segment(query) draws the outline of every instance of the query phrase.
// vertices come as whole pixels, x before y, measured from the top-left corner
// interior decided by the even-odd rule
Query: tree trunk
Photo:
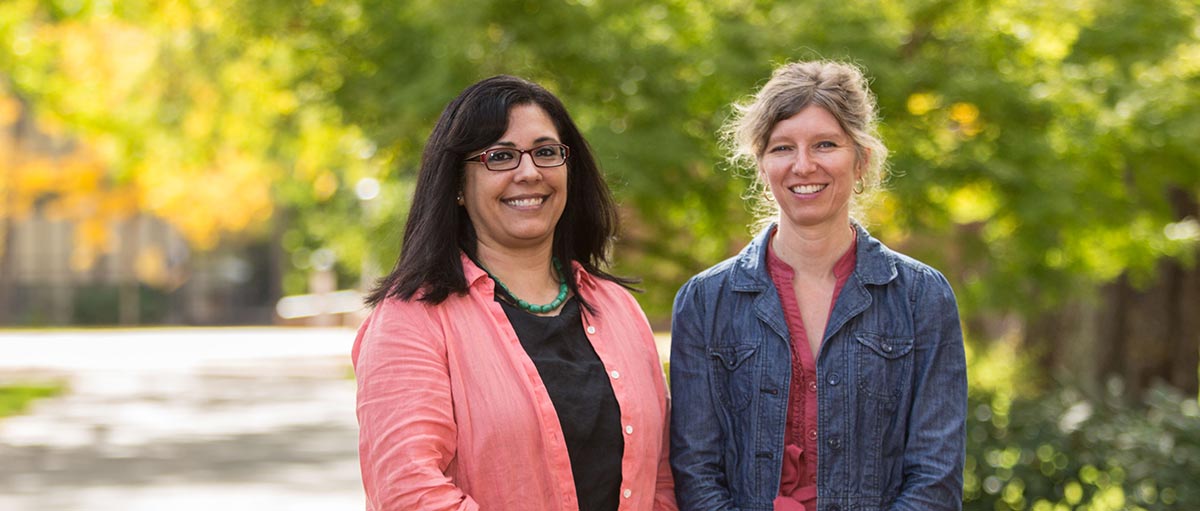
[[[139,216],[134,216],[125,222],[120,231],[122,235],[119,241],[122,245],[116,252],[122,256],[118,264],[125,265],[118,273],[118,297],[119,323],[124,326],[136,325],[140,323],[140,287],[137,270],[137,259],[141,246],[141,224]]]
[[[1124,312],[1134,300],[1131,296],[1132,292],[1127,275],[1121,275],[1115,282],[1105,285],[1102,291],[1103,302],[1100,306],[1102,312],[1099,316],[1100,343],[1097,352],[1098,377],[1102,379],[1110,375],[1125,376],[1124,356],[1127,350],[1127,316]]]
[[[1126,275],[1103,287],[1097,322],[1099,338],[1095,359],[1099,368],[1098,377],[1120,376],[1124,381],[1130,397],[1136,399],[1148,388],[1157,383],[1165,383],[1194,395],[1200,387],[1197,370],[1200,365],[1200,265],[1200,248],[1190,261],[1163,258],[1159,263],[1153,279],[1138,286]],[[1168,193],[1177,220],[1200,218],[1200,210],[1194,197],[1182,190],[1172,189]]]
[[[290,220],[290,210],[276,206],[273,214],[271,230],[271,242],[268,248],[267,260],[268,274],[267,282],[268,288],[267,299],[270,309],[269,317],[272,322],[278,322],[278,316],[275,310],[275,306],[283,296],[283,282],[288,255],[283,242]]]
[[[15,282],[11,269],[13,259],[12,255],[14,238],[13,233],[14,223],[8,214],[0,220],[0,238],[0,286],[0,325],[7,325],[15,319],[11,317],[10,308]]]
[[[1168,340],[1172,343],[1163,368],[1163,377],[1172,385],[1195,395],[1200,387],[1197,370],[1200,365],[1200,247],[1194,250],[1192,259],[1186,267],[1180,260],[1168,260],[1165,277],[1168,288],[1168,321],[1169,327]],[[1176,220],[1200,221],[1200,207],[1194,195],[1181,188],[1173,187],[1167,192]]]

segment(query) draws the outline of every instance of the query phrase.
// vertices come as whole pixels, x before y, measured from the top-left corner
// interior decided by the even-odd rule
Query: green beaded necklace
[[[560,281],[558,294],[552,302],[542,305],[532,304],[515,296],[507,286],[488,270],[484,269],[492,280],[506,293],[516,301],[516,306],[528,312],[536,314],[546,313],[557,309],[566,300],[569,290],[563,270],[560,261],[555,257],[552,262]]]

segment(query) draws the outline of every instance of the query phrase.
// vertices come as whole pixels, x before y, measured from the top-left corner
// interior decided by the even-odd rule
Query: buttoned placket
[[[616,392],[618,381],[621,377],[621,372],[617,369],[614,368],[609,370],[609,377],[613,380],[612,384],[614,388],[614,392]],[[627,423],[624,424],[622,429],[625,435],[630,436],[635,432],[632,424]],[[595,335],[598,331],[595,325],[589,324],[584,328],[589,337]],[[627,500],[632,498],[632,490],[629,488],[624,488],[621,493],[622,497]]]

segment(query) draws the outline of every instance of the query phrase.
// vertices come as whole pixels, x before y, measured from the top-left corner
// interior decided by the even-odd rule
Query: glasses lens
[[[512,149],[496,149],[485,152],[486,167],[491,170],[509,170],[515,168],[519,163],[520,153]]]
[[[564,157],[562,149],[563,146],[557,145],[547,145],[538,147],[532,150],[531,153],[536,164],[543,167],[561,165],[564,161]]]
[[[549,145],[543,145],[529,152],[533,155],[533,161],[540,167],[557,167],[566,162],[566,146],[562,144],[553,144]]]

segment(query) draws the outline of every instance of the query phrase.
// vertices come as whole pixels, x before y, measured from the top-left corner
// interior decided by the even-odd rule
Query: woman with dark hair
[[[357,378],[361,465],[368,510],[640,510],[675,509],[672,480],[666,458],[667,403],[664,378],[648,321],[626,287],[631,281],[607,273],[608,251],[617,229],[616,208],[588,146],[560,101],[540,86],[518,78],[497,75],[468,87],[445,108],[426,144],[398,263],[366,299],[375,308],[360,328],[352,353]]]
[[[881,181],[888,150],[877,135],[877,107],[864,75],[855,65],[815,60],[781,65],[748,104],[739,106],[726,131],[735,159],[756,170],[765,226],[741,253],[693,277],[680,289],[674,304],[670,371],[672,394],[671,458],[680,506],[688,510],[865,511],[961,510],[967,392],[964,346],[954,293],[945,277],[935,269],[884,246],[853,216]]]

